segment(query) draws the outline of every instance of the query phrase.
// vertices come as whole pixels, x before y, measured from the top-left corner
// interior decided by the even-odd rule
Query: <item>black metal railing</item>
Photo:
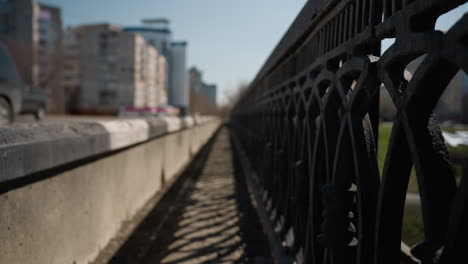
[[[445,33],[434,29],[436,21],[441,15],[463,4],[466,0],[313,0],[308,2],[232,112],[231,121],[233,131],[239,139],[258,177],[266,206],[271,215],[271,220],[290,258],[298,263],[399,263],[401,259],[401,237],[404,208],[409,179],[413,167],[416,172],[421,202],[425,239],[410,251],[424,263],[468,263],[465,250],[468,240],[468,180],[464,178],[457,184],[441,130],[433,111],[439,99],[450,81],[459,70],[468,72],[468,18],[466,14]],[[379,89],[383,83],[397,109],[389,142],[382,175],[380,175],[377,159],[377,145],[379,118]],[[404,74],[407,64],[425,54],[420,66],[410,79]],[[381,55],[381,40],[394,37],[395,42]]]

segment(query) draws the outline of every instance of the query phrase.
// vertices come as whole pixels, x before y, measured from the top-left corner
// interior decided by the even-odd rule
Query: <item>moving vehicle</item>
[[[17,71],[14,63],[12,59],[5,46],[0,43],[0,125],[4,125],[12,123],[17,113],[21,112],[22,91],[24,84],[20,78]]]

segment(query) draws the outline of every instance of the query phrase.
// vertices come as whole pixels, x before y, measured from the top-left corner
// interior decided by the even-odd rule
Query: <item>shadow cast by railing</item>
[[[255,211],[251,203],[244,178],[239,167],[237,158],[232,154],[229,144],[229,137],[225,129],[218,134],[215,144],[212,142],[194,162],[173,188],[152,211],[137,228],[132,235],[112,259],[109,263],[226,263],[268,263],[270,252]]]

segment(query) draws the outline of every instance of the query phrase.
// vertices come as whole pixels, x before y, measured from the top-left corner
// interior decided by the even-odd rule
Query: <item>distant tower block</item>
[[[167,77],[168,85],[167,96],[169,104],[180,108],[182,113],[186,112],[189,104],[188,75],[186,58],[187,46],[188,45],[186,41],[173,41],[171,37],[171,31],[169,27],[170,21],[165,18],[149,18],[147,19],[142,19],[143,26],[139,27],[129,27],[125,28],[125,31],[137,33],[143,36],[148,43],[153,46],[165,56],[167,60],[168,78]]]

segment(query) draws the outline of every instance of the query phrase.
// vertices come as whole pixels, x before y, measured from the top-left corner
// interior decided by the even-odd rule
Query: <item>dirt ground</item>
[[[270,250],[254,209],[251,204],[243,176],[238,169],[234,167],[228,129],[222,129],[217,135],[204,157],[199,157],[189,168],[186,176],[181,178],[183,182],[175,185],[176,190],[171,191],[146,217],[116,254],[111,259],[110,263],[183,263],[189,264],[208,263],[271,263]]]

